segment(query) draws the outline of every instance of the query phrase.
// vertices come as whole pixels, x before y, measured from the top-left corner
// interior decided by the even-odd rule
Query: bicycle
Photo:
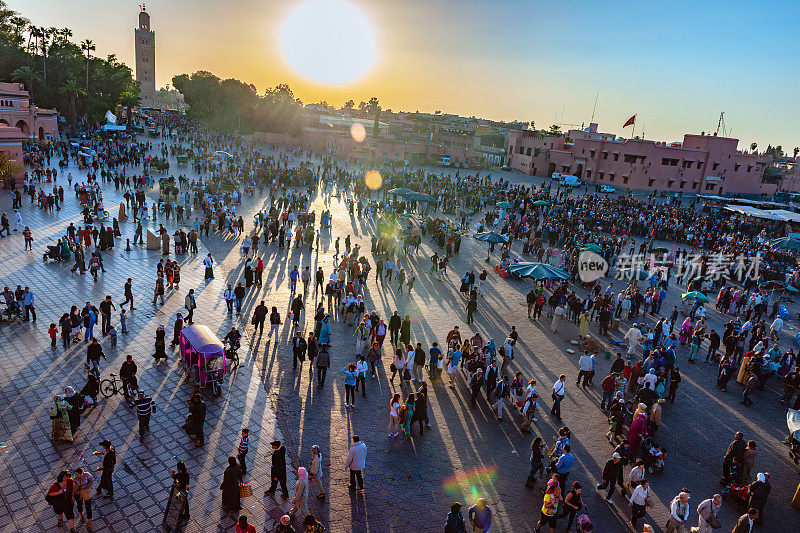
[[[228,343],[232,345],[228,348],[225,348],[225,358],[231,361],[231,366],[239,366],[240,362],[238,354],[238,350],[240,346],[239,342],[235,343],[237,344]]]
[[[110,375],[110,379],[103,379],[100,384],[100,391],[103,396],[107,398],[110,398],[123,391],[124,383],[116,378],[116,374],[112,373]],[[130,383],[128,386],[128,397],[133,398],[133,391],[134,387]]]

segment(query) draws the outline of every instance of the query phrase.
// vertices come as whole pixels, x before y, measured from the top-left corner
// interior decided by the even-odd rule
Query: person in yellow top
[[[561,490],[558,481],[558,473],[553,475],[546,488],[542,505],[540,518],[535,529],[536,533],[540,533],[541,526],[549,526],[550,533],[555,533],[557,522],[556,516],[559,503],[561,500]]]

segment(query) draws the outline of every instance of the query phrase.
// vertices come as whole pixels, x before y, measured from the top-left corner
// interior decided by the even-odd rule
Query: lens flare
[[[372,169],[366,173],[365,178],[365,185],[372,190],[378,190],[382,185],[382,177],[379,171]]]
[[[354,123],[350,128],[350,132],[352,139],[358,143],[363,142],[366,138],[366,130],[363,124],[359,123]]]
[[[476,485],[487,483],[494,483],[497,477],[497,467],[493,466],[480,467],[462,472],[446,478],[443,482],[444,489],[450,493],[458,493],[468,489],[475,497],[478,494]]]

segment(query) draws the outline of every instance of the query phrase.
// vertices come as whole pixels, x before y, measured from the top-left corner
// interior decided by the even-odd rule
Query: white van
[[[440,166],[447,167],[451,166],[451,158],[448,156],[440,156],[437,161],[437,165]]]
[[[552,173],[551,180],[559,182],[562,186],[577,187],[582,185],[581,180],[576,176],[572,175],[568,175],[560,173]]]

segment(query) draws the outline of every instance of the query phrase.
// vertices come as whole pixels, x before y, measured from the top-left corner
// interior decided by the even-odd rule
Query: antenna
[[[724,117],[724,111],[722,111],[719,118],[718,123],[717,129],[714,134],[716,137],[719,133],[721,129],[722,135],[723,137],[727,136],[726,133],[726,127]]]
[[[594,121],[596,108],[599,95],[599,90],[596,94],[595,102],[594,103],[593,110],[591,118],[590,123],[593,123]]]

